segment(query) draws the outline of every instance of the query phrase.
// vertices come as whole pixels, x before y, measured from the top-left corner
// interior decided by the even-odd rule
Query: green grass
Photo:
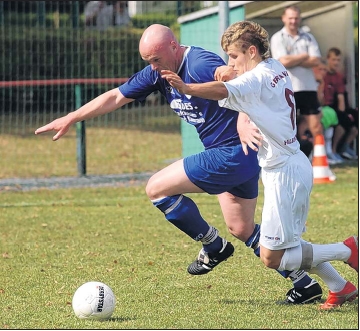
[[[151,116],[152,109],[147,109],[150,115],[141,117],[142,113],[138,114],[140,110],[135,113],[141,120],[130,117],[126,119],[131,124],[125,124],[116,112],[109,115],[108,118],[104,116],[88,123],[86,129],[86,159],[87,175],[102,175],[130,173],[153,172],[167,165],[169,161],[181,157],[182,152],[180,126],[180,118],[173,114],[171,110],[167,109],[167,113],[163,114],[161,108],[156,115]],[[40,135],[34,135],[34,130],[52,119],[48,116],[35,126],[35,119],[32,127],[29,125],[24,128],[11,122],[11,118],[0,116],[0,131],[3,124],[9,132],[1,132],[0,137],[0,179],[11,178],[33,178],[74,176],[78,176],[77,159],[77,142],[75,126],[72,127],[66,135],[56,142],[52,141],[53,132]],[[137,120],[140,124],[134,125]]]
[[[320,312],[317,304],[292,307],[275,305],[276,300],[283,299],[286,292],[291,286],[291,281],[282,279],[277,272],[265,268],[250,250],[230,236],[225,227],[216,197],[203,194],[190,195],[199,205],[202,215],[228,239],[234,243],[236,250],[234,256],[207,275],[197,277],[187,274],[186,267],[197,255],[200,245],[190,239],[165,220],[163,216],[148,200],[144,192],[144,186],[123,188],[99,188],[31,191],[27,192],[2,192],[0,206],[0,259],[1,263],[0,284],[0,328],[9,329],[339,329],[359,329],[358,300],[346,304],[332,312]],[[335,183],[314,186],[305,239],[319,243],[343,241],[349,235],[358,233],[358,166],[335,168],[337,179]],[[111,320],[103,322],[77,319],[72,311],[71,303],[72,295],[81,284],[92,280],[104,281],[112,288],[117,298],[117,305]],[[334,262],[335,266],[344,277],[357,285],[358,274],[341,262]],[[263,202],[262,186],[256,213],[259,221]],[[324,290],[324,299],[327,292],[326,286],[317,277]]]

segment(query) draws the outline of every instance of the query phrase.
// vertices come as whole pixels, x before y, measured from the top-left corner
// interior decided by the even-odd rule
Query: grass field
[[[146,108],[135,111],[117,111],[86,122],[86,175],[106,175],[143,172],[152,172],[163,167],[171,160],[178,158],[182,155],[182,139],[180,129],[180,119],[170,108],[158,107],[160,109]],[[13,178],[32,178],[78,176],[77,159],[77,146],[76,125],[72,126],[68,133],[57,142],[52,141],[53,132],[35,136],[34,131],[39,127],[53,120],[55,116],[44,115],[37,123],[30,115],[18,124],[10,116],[0,116],[0,179]],[[22,122],[27,123],[21,127]]]
[[[328,329],[359,329],[358,299],[331,312],[319,311],[317,304],[292,307],[276,305],[276,301],[283,299],[291,284],[290,280],[285,280],[276,272],[265,268],[249,249],[229,235],[225,227],[216,197],[203,194],[190,195],[199,205],[202,215],[228,239],[234,243],[236,250],[234,256],[206,276],[192,276],[186,273],[187,266],[197,255],[200,245],[173,227],[147,199],[143,186],[130,187],[45,190],[25,192],[0,192],[1,233],[0,238],[0,328],[5,329]],[[305,239],[313,242],[322,243],[341,241],[350,235],[358,233],[358,165],[333,168],[338,178],[333,184],[314,185]],[[92,280],[104,281],[112,288],[117,298],[117,305],[111,320],[103,322],[77,319],[72,311],[71,303],[72,295],[81,284]],[[342,262],[334,262],[335,267],[346,278],[358,286],[358,274]],[[259,221],[263,199],[261,188],[256,214]],[[327,287],[318,279],[324,290],[324,300],[327,295]]]

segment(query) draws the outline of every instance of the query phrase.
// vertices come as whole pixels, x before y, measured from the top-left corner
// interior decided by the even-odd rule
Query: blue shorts
[[[258,197],[258,184],[260,169],[258,164],[257,153],[248,148],[249,155],[245,155],[241,145],[236,146],[213,148],[204,151],[184,158],[184,165],[185,171],[191,182],[209,194],[218,194],[228,192],[235,196],[247,199],[252,199]]]

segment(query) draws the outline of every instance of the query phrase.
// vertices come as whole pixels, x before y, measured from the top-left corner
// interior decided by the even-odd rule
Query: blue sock
[[[276,270],[277,272],[285,278],[288,278],[289,276],[292,272],[292,271],[285,270],[281,271],[280,270]]]
[[[295,271],[292,271],[288,276],[291,280],[292,281],[295,288],[303,288],[310,284],[313,280],[304,270],[299,270]]]
[[[249,237],[245,243],[246,246],[254,249],[254,253],[259,257],[260,257],[260,248],[258,247],[260,236],[260,226],[259,224],[255,224],[255,227],[253,232],[250,237]]]
[[[196,241],[202,241],[204,250],[211,253],[220,251],[222,247],[222,238],[217,235],[217,230],[210,226],[202,217],[194,201],[187,197],[182,195],[174,195],[176,196],[166,197],[156,201],[152,201],[154,205],[164,213],[166,219],[176,227]]]

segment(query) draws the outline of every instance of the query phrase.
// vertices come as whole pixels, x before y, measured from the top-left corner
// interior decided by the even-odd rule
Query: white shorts
[[[313,183],[313,171],[312,166],[308,158],[302,152],[295,155],[290,156],[286,165],[280,168],[274,169],[262,169],[262,181],[264,185],[264,202],[261,227],[260,244],[266,248],[272,250],[279,250],[298,246],[303,232],[305,232],[305,225],[308,213],[310,196]]]

